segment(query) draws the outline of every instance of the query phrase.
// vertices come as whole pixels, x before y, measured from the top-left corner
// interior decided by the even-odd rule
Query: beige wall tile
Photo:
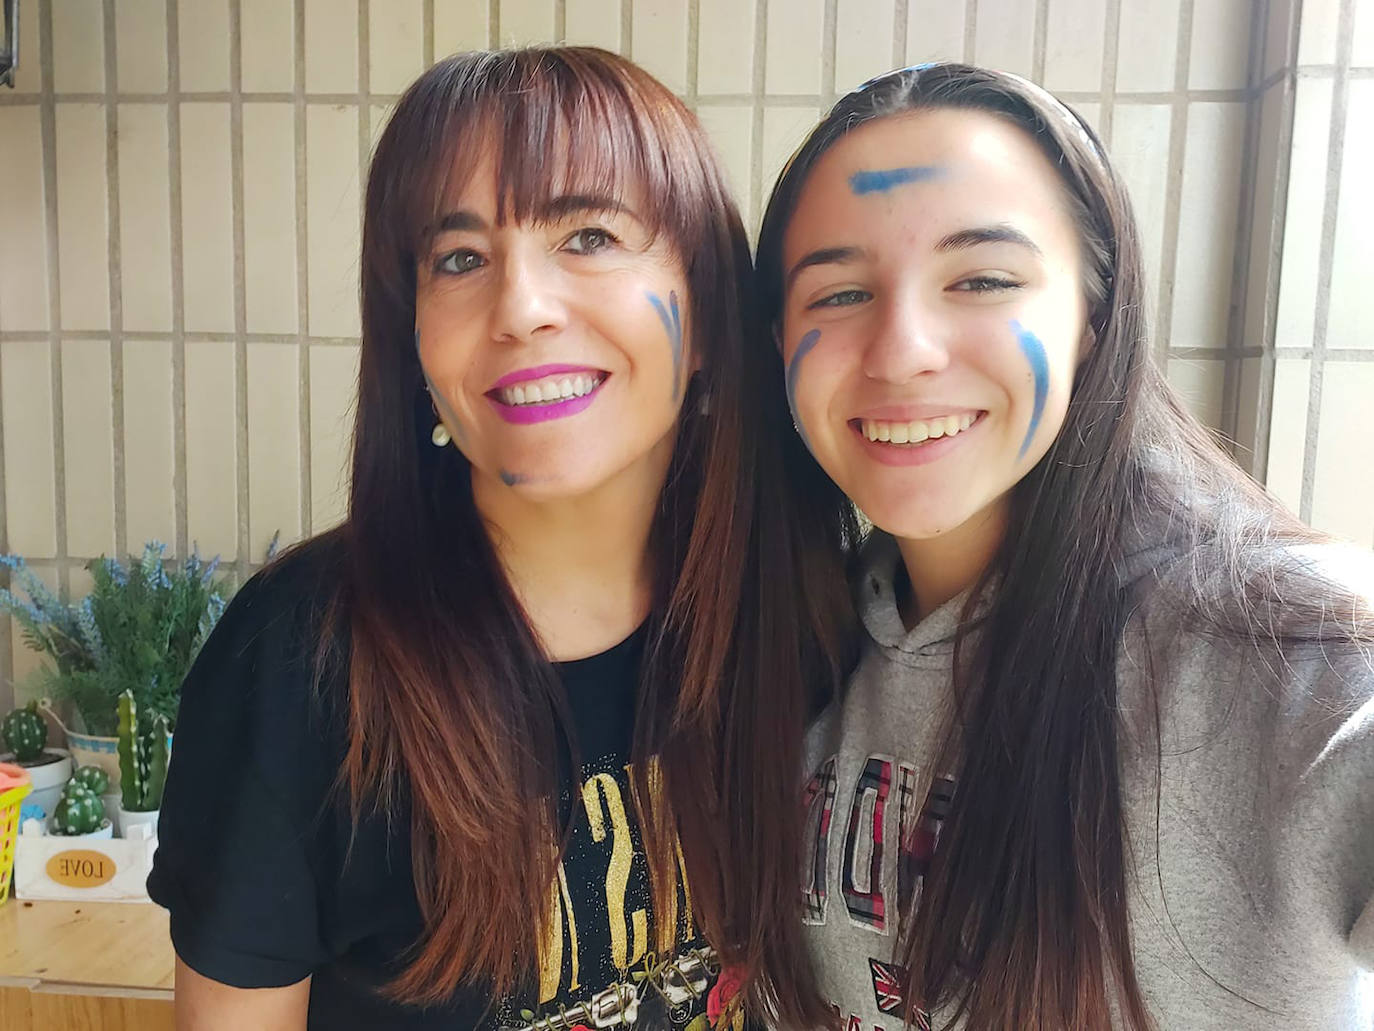
[[[801,144],[820,117],[820,111],[812,108],[769,108],[764,111],[762,146],[762,196],[766,201],[785,163]]]
[[[7,541],[9,550],[32,558],[56,556],[54,415],[50,347],[45,341],[7,341],[0,344],[0,418],[6,446],[4,463]]]
[[[369,89],[373,94],[400,93],[423,71],[423,5],[421,0],[389,0],[384,4],[373,3],[369,5]]]
[[[890,0],[838,0],[835,64],[835,88],[841,95],[894,66],[893,47],[894,3]]]
[[[1047,13],[1047,23],[1044,86],[1051,91],[1077,91],[1096,92],[1102,87],[1103,49],[1107,5],[1100,0],[1050,0]]]
[[[167,90],[167,25],[165,0],[119,0],[115,5],[117,86],[121,93],[161,93]]]
[[[1171,109],[1166,105],[1118,104],[1114,113],[1110,151],[1112,159],[1127,185],[1139,231],[1148,292],[1150,299],[1149,311],[1154,312],[1159,287],[1162,247],[1166,218],[1166,195],[1169,172],[1169,142],[1172,118]]]
[[[1169,382],[1182,398],[1191,412],[1208,427],[1217,427],[1221,419],[1224,385],[1224,362],[1218,361],[1170,358],[1167,363],[1167,374]]]
[[[48,250],[42,167],[42,149],[40,115],[38,106],[0,107],[0,140],[6,141],[4,185],[0,192],[0,221],[10,242],[9,246],[0,246],[0,331],[45,330],[49,326],[47,267]]]
[[[1310,347],[1312,343],[1326,186],[1333,82],[1329,80],[1299,77],[1296,88],[1275,339],[1276,345],[1286,347]]]
[[[570,43],[581,43],[599,46],[619,53],[622,49],[620,0],[565,0],[565,40]],[[706,8],[713,0],[706,0],[701,5],[703,22],[706,16]],[[718,37],[707,37],[703,27],[701,39]]]
[[[305,56],[305,89],[312,93],[352,93],[358,89],[358,13],[357,0],[305,0],[304,10]]]
[[[231,332],[235,329],[233,253],[233,207],[228,104],[197,103],[181,105],[181,210],[184,311],[185,329],[194,332]]]
[[[1298,65],[1329,64],[1335,63],[1341,4],[1324,0],[1320,2],[1305,1],[1301,5],[1301,17],[1298,46]]]
[[[62,326],[69,330],[105,330],[110,327],[105,112],[102,105],[69,103],[56,106],[56,135],[59,265]]]
[[[177,11],[178,16],[179,77],[181,92],[227,91],[230,87],[230,58],[229,41],[230,33],[229,0],[179,0]],[[259,46],[262,27],[249,19],[251,2],[241,4],[240,17],[244,32],[245,50]],[[288,5],[277,5],[289,9]]]
[[[1035,22],[1035,5],[1026,3],[1022,0],[977,0],[975,51],[975,63],[1024,76],[1031,76]]]
[[[191,341],[185,344],[185,408],[187,477],[186,498],[189,541],[207,555],[219,554],[228,562],[238,558],[238,482],[236,426],[240,425],[236,411],[237,385],[235,345],[228,341],[201,342]]]
[[[1195,3],[1193,9],[1191,52],[1189,67],[1189,86],[1194,89],[1238,89],[1247,86],[1252,21],[1260,16],[1252,0],[1208,0],[1202,3]]]
[[[468,0],[434,0],[434,30],[436,59],[455,53],[487,48],[490,41],[489,9],[487,3],[473,3]]]
[[[1374,201],[1370,187],[1374,180],[1374,109],[1374,79],[1355,79],[1348,83],[1346,132],[1344,138],[1326,342],[1328,347],[1374,349],[1374,294],[1369,285],[1369,273],[1374,264]]]
[[[1263,362],[1260,358],[1242,359],[1237,404],[1235,441],[1237,445],[1237,459],[1243,468],[1255,475],[1262,473],[1256,466],[1256,432],[1260,412],[1268,403],[1268,398],[1260,398],[1260,384]]]
[[[1245,129],[1247,113],[1244,104],[1194,103],[1189,107],[1184,170],[1182,178],[1174,285],[1174,300],[1169,342],[1171,347],[1226,347],[1229,326]]]
[[[242,36],[240,62],[242,90],[252,92],[291,92],[295,87],[295,26],[294,5],[277,0],[240,0],[240,17]]]
[[[296,192],[294,108],[287,103],[250,103],[243,106],[244,273],[247,328],[249,332],[295,334],[299,319],[297,288]]]
[[[358,258],[360,243],[360,216],[358,178],[358,116],[356,107],[312,105],[307,112],[307,217],[309,333],[320,336],[356,336],[359,332],[358,295]]]
[[[42,79],[40,61],[40,29],[39,18],[29,11],[27,5],[20,20],[19,45],[19,60],[14,69],[14,93],[19,94],[31,94],[41,91]]]
[[[815,94],[821,91],[820,63],[815,57],[821,52],[824,17],[823,0],[793,0],[784,12],[776,6],[770,6],[766,34],[766,92],[773,94]]]
[[[499,11],[500,45],[506,47],[541,43],[553,40],[555,24],[553,0],[500,0]]]
[[[65,479],[68,555],[89,558],[116,554],[114,504],[112,394],[110,345],[107,341],[67,340],[61,344]]]
[[[103,3],[99,0],[52,0],[54,87],[58,93],[85,92],[104,92]],[[25,18],[33,18],[34,12],[27,4],[24,12]]]
[[[964,3],[945,0],[911,0],[908,7],[906,58],[909,64],[931,61],[965,60],[966,56],[964,47],[966,7]]]
[[[1352,50],[1352,66],[1358,68],[1374,68],[1374,4],[1367,0],[1362,0],[1357,4],[1353,31]]]
[[[1311,365],[1307,359],[1278,359],[1275,364],[1268,448],[1268,458],[1265,482],[1269,493],[1281,500],[1290,511],[1296,514],[1300,508],[1304,470],[1304,457],[1309,404]]]
[[[755,224],[755,217],[747,209],[750,192],[751,170],[752,108],[747,106],[711,106],[698,109],[698,116],[711,139],[725,171],[732,193],[739,203],[745,224],[752,228]]]
[[[167,110],[166,104],[120,104],[118,111],[119,138],[118,143],[122,316],[124,330],[170,331],[172,327],[171,244]]]
[[[395,104],[385,103],[372,103],[370,113],[370,140],[369,155],[374,154],[376,147],[394,109]]]
[[[1097,133],[1101,135],[1101,107],[1099,103],[1079,102],[1069,106],[1082,121]]]
[[[358,379],[359,349],[354,346],[317,345],[310,348],[310,405],[311,533],[319,533],[343,520],[347,511],[348,474]]]
[[[755,13],[753,6],[738,3],[734,0],[700,0],[699,19],[698,92],[704,95],[727,93],[748,93],[752,90]]]
[[[671,89],[680,94],[687,90],[687,0],[640,0],[634,7],[632,27],[632,51],[634,60]]]
[[[1374,362],[1327,362],[1324,369],[1312,506],[1312,526],[1355,541],[1365,546],[1374,546],[1374,477],[1370,476],[1369,440],[1374,437],[1374,408],[1369,401],[1374,395]]]
[[[1117,92],[1145,92],[1173,90],[1177,52],[1179,0],[1133,0],[1121,4],[1118,41]]]
[[[126,542],[120,551],[134,550],[144,542],[155,539],[172,545],[176,537],[174,497],[174,436],[171,343],[166,341],[125,340],[123,344],[123,397]]]
[[[248,378],[249,526],[250,556],[261,556],[278,530],[285,545],[301,537],[301,445],[300,436],[299,351],[293,344],[264,343],[248,345]]]

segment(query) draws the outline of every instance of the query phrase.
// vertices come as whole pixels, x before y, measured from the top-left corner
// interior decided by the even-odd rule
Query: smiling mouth
[[[522,407],[554,404],[589,395],[604,382],[609,374],[597,371],[547,376],[515,385],[495,388],[487,393],[489,397],[501,404],[512,407]]]
[[[987,413],[982,411],[937,417],[925,420],[897,421],[858,419],[850,420],[849,426],[870,442],[910,447],[917,447],[932,441],[956,436],[978,424]]]

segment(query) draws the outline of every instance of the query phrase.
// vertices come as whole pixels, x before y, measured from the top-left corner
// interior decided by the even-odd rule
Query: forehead
[[[995,114],[976,110],[940,109],[884,117],[846,134],[819,159],[806,180],[784,239],[784,258],[789,264],[805,251],[842,242],[851,244],[900,235],[906,244],[932,242],[950,230],[1006,221],[1033,235],[1042,248],[1062,241],[1072,247],[1077,236],[1064,203],[1063,185],[1046,156],[1024,131]]]

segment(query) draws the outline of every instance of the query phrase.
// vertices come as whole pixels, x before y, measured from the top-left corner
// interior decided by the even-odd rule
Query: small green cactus
[[[3,737],[6,745],[20,763],[31,761],[41,756],[47,741],[47,725],[38,711],[37,701],[33,701],[25,708],[17,709],[8,714],[0,725],[0,733]]]
[[[71,782],[79,784],[98,796],[104,795],[109,789],[109,774],[99,766],[87,765],[79,768],[73,776]]]
[[[168,760],[168,722],[164,715],[155,716],[147,729],[140,727],[137,706],[132,691],[125,691],[118,700],[118,753],[120,769],[121,805],[128,812],[147,812],[159,809],[165,783]]]
[[[88,834],[100,829],[105,819],[105,813],[102,799],[88,788],[74,780],[69,782],[56,806],[53,819],[54,828],[59,834],[66,835]]]

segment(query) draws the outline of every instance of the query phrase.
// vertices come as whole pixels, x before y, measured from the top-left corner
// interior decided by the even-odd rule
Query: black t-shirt
[[[375,990],[402,968],[398,962],[423,929],[411,871],[408,811],[363,816],[346,863],[353,826],[344,796],[331,791],[346,749],[346,676],[327,676],[316,694],[312,687],[312,623],[323,572],[320,553],[307,549],[258,576],[239,592],[197,660],[183,691],[149,894],[170,911],[172,940],[182,961],[208,978],[239,987],[285,986],[312,975],[309,1028],[465,1029],[686,1028],[696,1031],[722,1026],[721,1012],[734,977],[719,978],[720,962],[693,925],[686,890],[680,892],[673,954],[658,956],[648,877],[626,770],[643,640],[642,631],[601,655],[558,665],[584,760],[578,783],[564,788],[560,807],[573,813],[573,829],[556,890],[558,944],[541,956],[538,983],[514,998],[495,1000],[476,988],[459,989],[445,1005],[422,1009],[387,1003]],[[473,899],[472,920],[483,920],[481,900]],[[739,1025],[731,1009],[722,1024]]]

